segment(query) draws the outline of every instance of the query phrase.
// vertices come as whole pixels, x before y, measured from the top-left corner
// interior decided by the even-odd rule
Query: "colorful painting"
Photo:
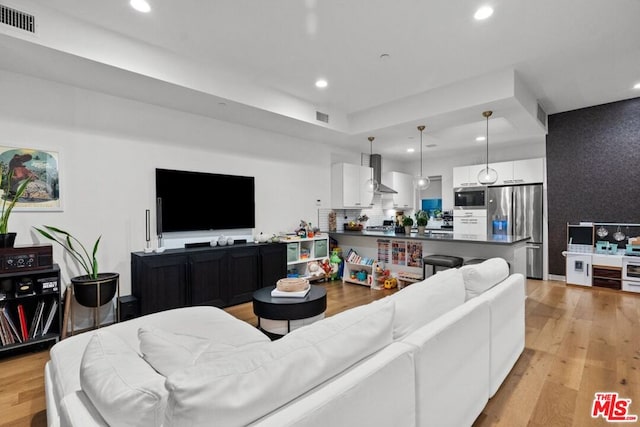
[[[25,191],[15,206],[15,210],[62,210],[59,174],[59,155],[55,152],[23,148],[16,148],[0,146],[0,199],[5,200],[13,193],[25,179],[30,179]]]

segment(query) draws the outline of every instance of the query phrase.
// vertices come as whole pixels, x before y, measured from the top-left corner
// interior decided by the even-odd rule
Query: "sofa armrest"
[[[495,394],[525,348],[525,304],[526,296],[524,275],[518,274],[513,274],[499,284],[475,298],[489,302],[490,312],[491,354],[490,359],[490,387],[489,392],[490,398]]]
[[[80,391],[69,394],[63,398],[60,404],[60,425],[63,427],[71,426],[86,427],[108,427],[108,425],[101,416],[84,392]]]
[[[443,315],[409,335],[402,342],[415,346],[417,415],[417,425],[450,426],[472,425],[488,401],[490,344],[489,325],[489,304],[485,301],[473,299]]]
[[[408,426],[415,426],[415,376],[413,354],[413,347],[402,343],[393,343],[339,376],[313,389],[292,402],[265,416],[251,425],[253,427],[319,427],[345,425],[365,425],[369,427]]]

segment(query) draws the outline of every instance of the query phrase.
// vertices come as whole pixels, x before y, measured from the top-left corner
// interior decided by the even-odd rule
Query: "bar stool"
[[[455,256],[436,254],[431,255],[423,257],[423,277],[426,278],[426,269],[427,265],[432,266],[432,275],[436,273],[436,267],[455,268],[459,267],[463,265],[463,258]]]
[[[464,261],[463,265],[470,265],[479,264],[485,261],[486,261],[486,259],[480,258],[474,258]]]

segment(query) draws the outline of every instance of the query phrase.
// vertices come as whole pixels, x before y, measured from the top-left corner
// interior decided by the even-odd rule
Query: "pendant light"
[[[489,118],[492,114],[492,111],[485,111],[481,114],[486,118],[486,167],[479,172],[478,177],[478,182],[483,185],[490,185],[495,183],[498,179],[497,172],[495,169],[489,167],[489,135],[488,128]]]
[[[366,181],[365,186],[367,192],[374,193],[378,190],[379,186],[379,183],[375,180],[374,175],[373,168],[371,168],[371,177],[370,179]],[[368,139],[370,143],[370,160],[373,153],[372,150],[372,143],[375,138],[371,135]]]
[[[423,173],[423,132],[425,128],[424,124],[417,127],[420,132],[420,174],[416,177],[414,181],[415,187],[419,190],[423,190],[427,189],[430,185],[430,181],[429,177],[425,176]]]

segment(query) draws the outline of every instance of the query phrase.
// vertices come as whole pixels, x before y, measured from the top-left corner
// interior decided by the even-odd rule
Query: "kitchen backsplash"
[[[329,231],[329,215],[333,210],[336,214],[337,231],[344,231],[344,223],[348,223],[351,221],[357,221],[357,218],[365,213],[369,219],[365,225],[376,226],[382,225],[384,220],[394,220],[396,211],[393,209],[382,209],[382,195],[375,195],[373,201],[374,203],[373,207],[365,209],[330,209],[328,208],[318,209],[318,213],[317,224],[322,231]],[[413,215],[413,210],[404,212]]]

